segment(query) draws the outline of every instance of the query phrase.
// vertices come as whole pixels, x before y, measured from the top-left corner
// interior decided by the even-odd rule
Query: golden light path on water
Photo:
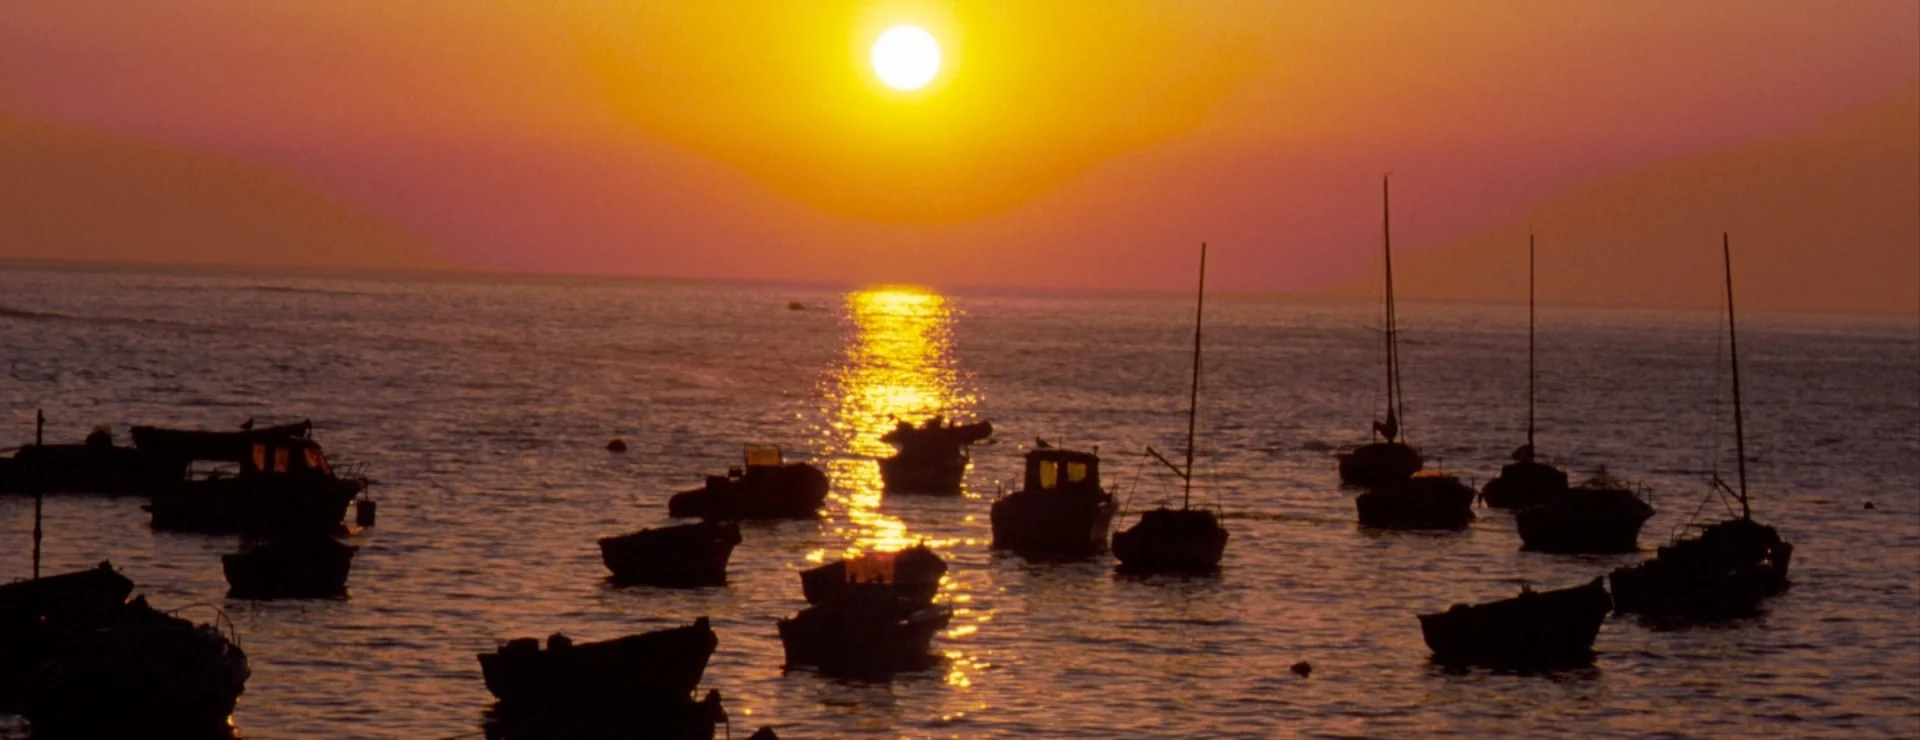
[[[882,512],[883,484],[876,461],[894,452],[880,437],[901,421],[918,423],[938,414],[950,420],[969,418],[978,399],[962,387],[953,354],[953,326],[957,313],[944,297],[923,287],[879,286],[847,293],[843,323],[847,332],[845,362],[825,381],[827,456],[834,497],[845,510],[844,521],[827,521],[828,528],[848,543],[841,553],[822,549],[808,554],[808,561],[821,564],[831,558],[870,552],[894,552],[920,543],[946,554],[956,545],[969,546],[982,544],[971,539],[943,538],[911,532],[902,519]],[[954,609],[954,622],[945,635],[950,639],[973,634],[991,615],[976,614],[966,606],[972,599],[951,571],[942,579],[941,590]],[[967,670],[975,666],[960,650],[948,650],[948,684],[970,686]]]

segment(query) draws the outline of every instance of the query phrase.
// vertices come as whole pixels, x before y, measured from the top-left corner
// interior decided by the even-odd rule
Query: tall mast
[[[41,548],[43,534],[42,521],[43,492],[39,483],[35,483],[34,502],[34,524],[32,532],[32,579],[38,581],[40,574]],[[44,414],[42,410],[36,409],[36,424],[35,447],[43,446]]]
[[[1203,241],[1200,257],[1200,270],[1199,285],[1196,301],[1196,319],[1193,358],[1193,374],[1190,395],[1189,419],[1184,481],[1185,487],[1183,494],[1183,509],[1190,508],[1193,464],[1195,455],[1195,432],[1197,417],[1197,399],[1201,370],[1201,331],[1204,296],[1206,245]]]
[[[1388,407],[1393,429],[1397,430],[1401,420],[1399,401],[1395,305],[1391,259],[1389,174],[1383,176],[1383,244],[1385,275],[1385,297]]]
[[[1732,382],[1736,436],[1736,455],[1739,484],[1739,500],[1741,504],[1743,519],[1751,519],[1747,490],[1745,463],[1743,417],[1741,401],[1739,368],[1734,314],[1733,283],[1731,276],[1730,248],[1727,233],[1723,231],[1723,258],[1725,270],[1728,316],[1730,358],[1732,367]]]
[[[1534,236],[1529,233],[1529,350],[1528,354],[1529,364],[1529,381],[1527,431],[1527,444],[1530,450],[1534,444],[1535,428],[1535,397],[1536,393],[1535,354],[1535,259]]]

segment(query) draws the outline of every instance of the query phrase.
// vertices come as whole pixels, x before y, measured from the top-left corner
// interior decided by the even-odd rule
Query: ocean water
[[[46,569],[57,573],[111,559],[159,606],[217,605],[235,620],[255,670],[233,720],[247,738],[454,737],[476,733],[490,703],[474,655],[516,635],[600,639],[710,616],[721,640],[703,684],[724,693],[737,737],[765,723],[791,738],[861,737],[1712,736],[1920,736],[1920,332],[1913,317],[1742,315],[1741,342],[1753,508],[1797,545],[1793,588],[1752,619],[1675,630],[1616,615],[1602,627],[1593,668],[1531,675],[1431,666],[1414,615],[1536,588],[1572,586],[1646,556],[1576,557],[1521,553],[1510,515],[1486,509],[1465,533],[1386,533],[1357,528],[1351,492],[1337,487],[1333,448],[1362,440],[1382,405],[1376,308],[1369,304],[1218,295],[1207,307],[1196,496],[1225,510],[1232,539],[1217,577],[1117,578],[1110,558],[1042,566],[987,550],[989,503],[1035,439],[1101,451],[1106,480],[1135,510],[1180,496],[1177,481],[1143,458],[1143,447],[1183,452],[1193,305],[1187,295],[1100,296],[609,280],[66,269],[0,265],[0,448],[31,441],[34,408],[46,409],[50,441],[76,441],[97,423],[207,427],[310,418],[334,461],[366,464],[381,521],[350,539],[360,550],[345,601],[229,601],[218,560],[235,538],[150,532],[138,499],[63,497],[46,502]],[[1581,475],[1599,466],[1650,486],[1659,512],[1641,534],[1649,551],[1706,505],[1706,475],[1733,465],[1723,313],[1545,308],[1540,311],[1539,445],[1542,454]],[[925,540],[952,565],[942,596],[957,609],[940,668],[875,685],[783,670],[775,620],[803,606],[796,571],[850,551],[897,547]],[[1447,469],[1482,483],[1525,437],[1525,307],[1407,304],[1401,307],[1408,434]],[[606,586],[595,538],[666,523],[665,498],[738,461],[743,443],[772,443],[829,471],[833,491],[822,521],[747,525],[725,588],[684,591]],[[938,413],[996,423],[960,498],[881,496],[875,461],[892,418]],[[0,579],[29,572],[30,498],[0,498]],[[18,718],[0,718],[0,734],[21,734]],[[1315,667],[1307,679],[1286,670],[1302,659]]]

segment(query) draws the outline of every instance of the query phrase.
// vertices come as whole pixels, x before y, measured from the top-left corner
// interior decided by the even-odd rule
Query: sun
[[[874,71],[883,83],[896,90],[911,91],[924,87],[935,77],[941,66],[941,51],[938,43],[931,34],[921,27],[913,25],[899,25],[888,29],[877,38],[871,49],[871,63]]]

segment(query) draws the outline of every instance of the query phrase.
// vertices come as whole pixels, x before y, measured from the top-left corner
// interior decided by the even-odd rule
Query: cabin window
[[[276,447],[274,450],[273,473],[287,473],[290,460],[289,449],[284,447]]]
[[[1039,480],[1041,489],[1050,489],[1058,486],[1058,463],[1054,461],[1042,461],[1039,465]]]
[[[1085,463],[1073,462],[1067,465],[1068,483],[1080,483],[1085,481],[1088,475],[1088,467]]]
[[[266,469],[267,461],[266,445],[256,443],[252,449],[252,461],[254,470],[262,471]]]
[[[319,448],[306,448],[304,452],[306,467],[310,470],[318,472],[322,474],[331,474],[327,463]]]

